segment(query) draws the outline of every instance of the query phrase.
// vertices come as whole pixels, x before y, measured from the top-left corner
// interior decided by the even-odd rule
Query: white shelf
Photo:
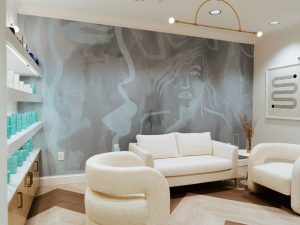
[[[42,101],[42,97],[38,95],[32,94],[26,92],[11,88],[8,88],[8,99],[9,101],[18,102],[32,102],[41,103]]]
[[[7,198],[8,204],[9,204],[12,198],[21,184],[26,175],[33,163],[36,158],[41,150],[39,149],[35,149],[33,152],[32,151],[26,161],[24,161],[24,163],[22,167],[18,167],[17,172],[16,174],[12,174],[10,178],[10,182],[8,185],[8,193]]]
[[[17,38],[11,31],[8,27],[6,33],[7,43],[6,41],[7,55],[7,70],[10,70],[22,76],[36,76],[41,77],[41,70],[34,60],[30,57],[28,53],[22,45]]]
[[[17,134],[12,136],[11,138],[7,140],[8,156],[9,156],[19,149],[20,148],[32,137],[40,130],[41,130],[43,126],[43,122],[39,122],[32,125],[26,129],[21,132],[17,133]]]

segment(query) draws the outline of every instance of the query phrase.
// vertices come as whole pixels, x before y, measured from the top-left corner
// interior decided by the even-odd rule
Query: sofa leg
[[[235,188],[237,188],[237,178],[234,179],[235,183]]]

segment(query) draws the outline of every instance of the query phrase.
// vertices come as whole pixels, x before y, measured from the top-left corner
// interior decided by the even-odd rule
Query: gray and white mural
[[[250,45],[156,32],[69,21],[27,16],[21,16],[19,20],[29,46],[39,57],[43,74],[43,113],[45,124],[44,132],[45,148],[43,152],[43,175],[69,174],[83,172],[86,159],[93,155],[113,150],[116,144],[122,150],[127,150],[129,142],[135,142],[136,134],[159,134],[177,131],[182,132],[203,132],[210,131],[213,139],[237,144],[237,138],[241,147],[245,147],[245,138],[239,122],[240,112],[252,113],[252,103],[253,46]],[[65,152],[66,161],[62,163],[57,160],[57,153],[61,151]]]

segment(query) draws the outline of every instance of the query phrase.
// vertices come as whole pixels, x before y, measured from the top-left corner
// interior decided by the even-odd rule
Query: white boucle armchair
[[[258,192],[261,185],[291,197],[291,207],[296,213],[300,214],[300,145],[280,143],[263,143],[265,144],[260,144],[254,147],[249,157],[248,170],[248,189],[253,192]]]
[[[170,210],[170,196],[168,183],[164,177],[158,172],[152,168],[147,167],[141,159],[133,153],[129,152],[111,152],[93,156],[87,160],[86,167],[87,189],[85,195],[86,225],[168,225]]]

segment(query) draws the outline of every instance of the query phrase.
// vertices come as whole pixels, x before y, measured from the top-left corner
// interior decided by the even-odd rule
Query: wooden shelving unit
[[[18,188],[19,187],[29,171],[33,163],[39,154],[41,150],[42,149],[34,149],[31,153],[28,158],[24,163],[22,167],[19,167],[16,174],[11,175],[11,181],[9,185],[8,183],[8,193],[7,200],[8,204],[10,203]]]
[[[39,175],[40,163],[39,158],[41,150],[40,146],[35,146],[38,144],[34,144],[34,150],[23,164],[23,166],[18,168],[16,174],[10,175],[10,181],[7,186],[8,225],[24,225],[32,202],[39,183]],[[41,70],[34,60],[30,56],[26,50],[15,35],[14,35],[8,27],[6,30],[6,40],[5,44],[6,54],[6,67],[7,71],[13,71],[14,74],[19,74],[22,79],[31,82],[40,82],[36,79],[42,78],[42,74]],[[5,108],[5,104],[8,113],[23,113],[29,110],[34,110],[41,114],[42,98],[39,94],[33,94],[7,87],[7,91],[3,90],[7,97],[3,103],[1,107]],[[19,149],[31,138],[37,135],[38,132],[42,130],[43,126],[43,122],[41,121],[32,125],[26,129],[14,135],[6,141],[6,145],[1,142],[1,148],[5,152],[4,156],[10,157],[15,152]],[[2,132],[1,137],[5,141],[6,136],[5,132]],[[5,123],[6,118],[1,117],[1,123]],[[40,114],[38,117],[43,118]]]

